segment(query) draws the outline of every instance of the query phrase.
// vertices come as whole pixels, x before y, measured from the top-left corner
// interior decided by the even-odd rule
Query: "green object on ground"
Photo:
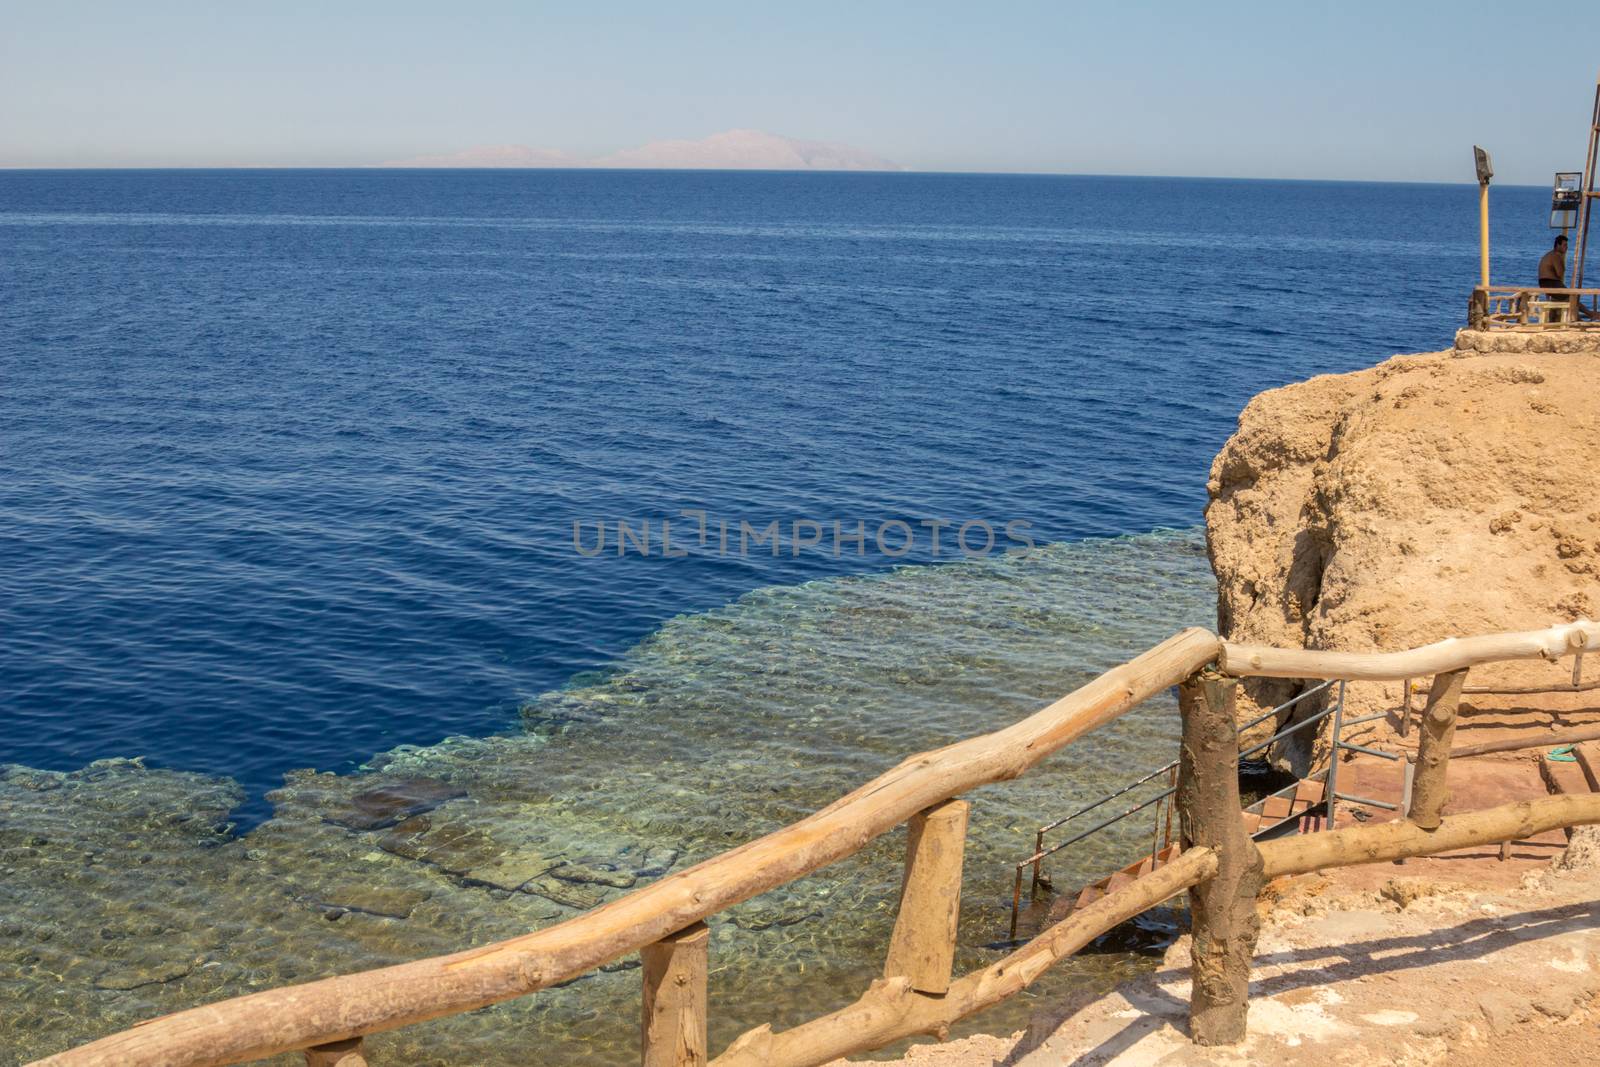
[[[1569,763],[1577,761],[1573,751],[1574,746],[1570,744],[1554,748],[1547,753],[1547,759],[1554,762],[1565,762]]]

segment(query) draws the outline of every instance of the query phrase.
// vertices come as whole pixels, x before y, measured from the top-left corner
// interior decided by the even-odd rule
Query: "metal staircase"
[[[1247,806],[1240,814],[1247,833],[1254,838],[1266,836],[1291,824],[1301,831],[1319,829],[1326,803],[1324,783],[1319,778],[1306,778],[1298,781]],[[1075,896],[1064,897],[1049,911],[1049,919],[1053,922],[1168,863],[1179,854],[1179,842],[1168,841],[1160,849],[1081,889]],[[1316,820],[1309,826],[1301,820]]]
[[[1046,913],[1052,922],[1166,865],[1180,853],[1180,843],[1174,839],[1172,823],[1178,761],[1173,761],[1037,830],[1034,854],[1015,865],[1009,939],[1015,941],[1023,908],[1023,875],[1031,868],[1030,900],[1056,892],[1043,865],[1046,858],[1100,833],[1138,813],[1149,810],[1153,820],[1150,849],[1134,861],[1073,893],[1057,895]],[[1253,839],[1297,832],[1313,832],[1333,827],[1339,800],[1391,810],[1397,805],[1341,792],[1337,789],[1338,757],[1342,751],[1358,752],[1391,761],[1401,760],[1401,756],[1341,740],[1344,728],[1384,718],[1386,712],[1351,720],[1343,719],[1346,682],[1328,679],[1238,727],[1241,734],[1288,711],[1323,692],[1334,692],[1328,706],[1240,752],[1241,763],[1281,740],[1331,719],[1329,767],[1265,795],[1244,808],[1240,816]],[[1058,843],[1046,845],[1047,835],[1085,815],[1165,778],[1167,787],[1137,803]],[[1411,765],[1406,765],[1408,786]]]

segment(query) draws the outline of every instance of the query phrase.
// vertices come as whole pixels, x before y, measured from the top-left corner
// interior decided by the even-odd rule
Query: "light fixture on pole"
[[[1566,231],[1576,226],[1579,209],[1583,200],[1581,182],[1583,177],[1582,172],[1556,172],[1552,192],[1551,212],[1549,225],[1551,229]]]

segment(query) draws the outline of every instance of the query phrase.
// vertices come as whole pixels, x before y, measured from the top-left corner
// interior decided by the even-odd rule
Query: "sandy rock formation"
[[[1208,547],[1219,585],[1219,632],[1233,640],[1322,649],[1397,650],[1453,636],[1547,626],[1600,612],[1600,340],[1586,352],[1480,352],[1474,349],[1393,358],[1369,370],[1319,378],[1262,393],[1250,402],[1212,468],[1207,513]],[[1526,685],[1560,681],[1557,668],[1535,663],[1484,668],[1470,679]],[[1247,683],[1239,714],[1252,716],[1300,691],[1300,682],[1262,681]],[[1351,685],[1350,698],[1359,709],[1395,708],[1401,702],[1401,686]],[[1297,744],[1276,754],[1302,774],[1317,754]]]

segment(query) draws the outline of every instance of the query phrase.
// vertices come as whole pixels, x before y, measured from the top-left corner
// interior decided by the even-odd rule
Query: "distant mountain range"
[[[480,146],[449,154],[429,155],[385,162],[384,167],[452,168],[573,168],[818,170],[899,171],[901,166],[863,150],[842,144],[794,139],[755,130],[730,130],[697,140],[663,140],[597,157],[581,157],[559,150],[513,145]]]

